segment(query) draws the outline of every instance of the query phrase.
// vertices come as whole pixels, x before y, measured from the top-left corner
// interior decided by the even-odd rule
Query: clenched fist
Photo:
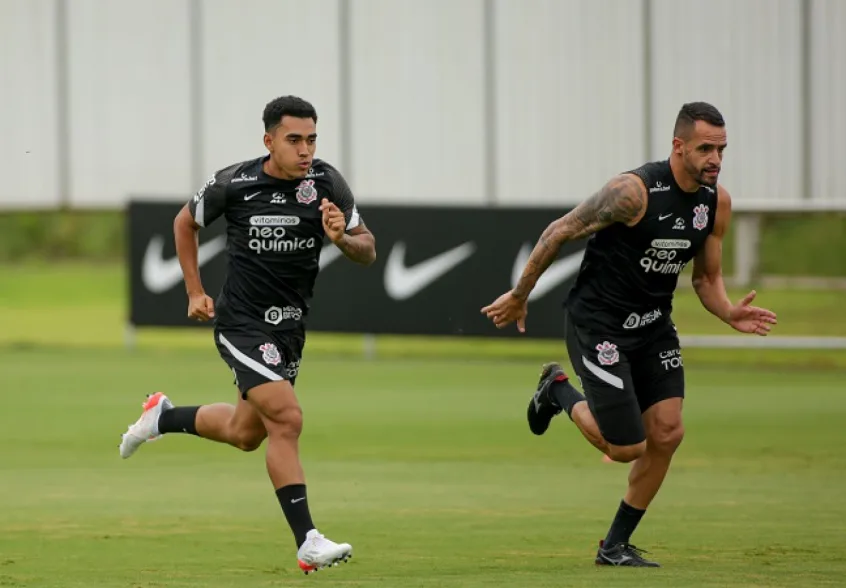
[[[324,198],[321,203],[319,209],[322,213],[322,223],[326,234],[334,244],[342,239],[345,233],[346,225],[346,220],[344,214],[335,204]]]
[[[194,294],[189,296],[189,300],[188,317],[195,320],[204,322],[214,317],[214,306],[213,299],[204,293],[199,294]]]

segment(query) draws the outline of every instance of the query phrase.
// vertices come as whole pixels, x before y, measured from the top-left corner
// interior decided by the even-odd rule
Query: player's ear
[[[684,151],[685,140],[679,137],[674,137],[672,142],[673,152],[678,155],[683,155]]]
[[[269,152],[273,152],[273,138],[271,134],[267,132],[266,132],[263,137],[263,141],[265,146]]]

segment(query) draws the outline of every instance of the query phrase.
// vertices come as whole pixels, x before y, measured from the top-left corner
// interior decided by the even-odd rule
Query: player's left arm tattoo
[[[722,240],[728,229],[731,215],[731,199],[729,194],[722,186],[718,186],[718,196],[717,215],[712,233],[707,237],[703,248],[699,251],[694,260],[692,283],[696,293],[705,308],[724,322],[729,323],[733,305],[728,297],[722,274]]]
[[[375,238],[363,223],[345,233],[335,244],[343,253],[346,257],[359,264],[368,265],[372,264],[376,260]]]
[[[641,218],[646,208],[647,194],[645,185],[637,176],[630,174],[622,174],[612,179],[598,192],[580,204],[568,214],[552,222],[542,234],[531,254],[518,283],[512,291],[512,295],[521,300],[526,300],[540,277],[556,258],[561,247],[565,242],[580,239],[618,222],[628,225],[632,225]]]

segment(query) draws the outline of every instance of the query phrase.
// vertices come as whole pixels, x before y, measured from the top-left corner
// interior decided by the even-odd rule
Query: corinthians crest
[[[694,208],[693,213],[694,211],[693,225],[695,229],[700,230],[704,229],[708,223],[708,215],[709,207],[703,204],[700,204]]]
[[[619,360],[619,355],[616,345],[607,341],[604,341],[595,347],[598,352],[598,359],[601,365],[611,365],[616,364]]]
[[[304,180],[297,186],[296,197],[297,201],[302,204],[309,204],[317,200],[317,190],[314,186],[314,180]]]
[[[259,349],[262,353],[262,358],[267,364],[276,366],[280,364],[282,360],[279,352],[275,344],[268,342],[260,346]]]

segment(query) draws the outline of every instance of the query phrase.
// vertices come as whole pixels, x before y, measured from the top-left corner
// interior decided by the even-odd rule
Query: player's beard
[[[718,178],[719,174],[714,175],[712,179],[704,174],[707,168],[697,169],[693,163],[686,159],[684,163],[687,173],[701,185],[707,186],[712,188],[716,186],[718,182]]]
[[[706,170],[704,169],[697,175],[697,181],[702,185],[707,186],[713,188],[717,186],[718,182],[719,174],[718,170],[716,174],[710,175],[706,175]]]

